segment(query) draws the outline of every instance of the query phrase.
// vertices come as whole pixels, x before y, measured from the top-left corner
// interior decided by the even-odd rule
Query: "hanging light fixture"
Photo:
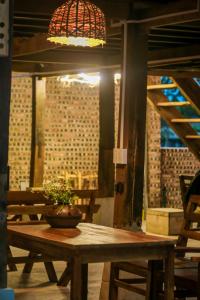
[[[106,30],[105,17],[102,11],[94,4],[87,0],[66,0],[66,2],[55,10],[49,25],[48,37],[47,39],[52,42],[64,45],[87,46],[92,47],[105,44]]]

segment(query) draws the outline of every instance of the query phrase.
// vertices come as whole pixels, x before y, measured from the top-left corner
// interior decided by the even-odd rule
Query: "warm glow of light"
[[[81,73],[77,75],[79,76],[79,77],[83,79],[84,82],[89,84],[93,86],[98,85],[100,81],[100,79],[101,79],[99,75],[93,75],[95,74],[90,75],[90,74]]]
[[[83,73],[79,73],[81,74],[70,75],[66,75],[57,77],[57,80],[64,83],[65,85],[69,86],[73,83],[76,83],[87,84],[91,87],[95,87],[95,86],[99,85],[101,78],[98,74],[99,73],[93,73],[89,74]],[[115,84],[119,84],[119,82],[121,78],[121,74],[120,73],[116,73],[114,74]]]
[[[115,81],[121,80],[121,74],[119,73],[115,73],[114,77],[115,79]]]
[[[76,83],[87,84],[91,87],[94,87],[98,85],[100,81],[100,76],[96,74],[91,74],[79,73],[81,74],[71,75],[67,75],[58,77],[57,80],[62,82],[66,85],[69,86],[73,83]]]
[[[91,47],[95,47],[101,45],[103,46],[105,43],[105,41],[103,40],[91,38],[78,37],[74,37],[58,36],[53,36],[46,38],[51,42],[52,42],[64,45],[82,46],[84,47],[88,46]]]

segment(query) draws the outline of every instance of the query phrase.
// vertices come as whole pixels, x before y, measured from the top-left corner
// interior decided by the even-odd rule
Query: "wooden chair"
[[[178,239],[175,250],[176,254],[175,267],[175,297],[181,299],[185,299],[185,297],[196,297],[200,300],[200,257],[187,257],[186,253],[200,253],[200,229],[197,225],[200,220],[200,214],[197,209],[200,205],[200,195],[191,195],[186,208],[184,220],[181,232]],[[148,264],[145,262],[128,262],[126,263],[120,262],[111,264],[110,291],[110,296],[112,293],[112,289],[123,288],[140,294],[146,296],[146,299],[162,299],[163,292],[162,289],[163,284],[162,277],[162,270],[155,270],[153,264]],[[139,276],[139,278],[121,278],[119,275],[122,270],[135,275]],[[188,239],[193,239],[199,243],[198,247],[187,247]],[[157,290],[156,295],[151,295],[150,293],[152,284],[154,286],[153,291]],[[137,285],[142,283],[146,283],[146,288]]]
[[[43,217],[52,207],[52,202],[44,196],[43,192],[18,191],[8,191],[8,207],[7,211],[8,215],[8,225],[37,225],[46,223]],[[8,266],[10,271],[17,271],[16,263],[17,264],[25,263],[23,273],[30,273],[32,269],[34,263],[38,262],[42,262],[44,263],[49,280],[53,282],[58,282],[55,270],[53,264],[52,259],[44,257],[40,254],[31,252],[29,252],[28,256],[18,257],[13,257],[12,253],[10,248],[8,246]],[[93,222],[93,214],[98,212],[100,205],[95,204],[95,195],[96,191],[92,190],[78,190],[74,193],[79,197],[78,203],[75,205],[83,212],[83,222]]]
[[[183,207],[185,202],[185,197],[188,190],[191,184],[192,180],[195,177],[191,175],[180,175],[179,178],[180,188],[182,201]]]

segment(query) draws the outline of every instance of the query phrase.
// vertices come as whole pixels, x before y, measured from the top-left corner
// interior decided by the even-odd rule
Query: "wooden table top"
[[[8,226],[8,237],[11,236],[24,237],[24,238],[32,236],[33,240],[47,242],[56,245],[68,248],[85,248],[83,249],[101,246],[101,249],[112,246],[116,247],[130,246],[135,248],[140,247],[140,249],[142,245],[150,247],[156,245],[162,246],[173,245],[175,242],[169,239],[150,235],[146,235],[145,233],[128,231],[89,223],[80,223],[77,228],[67,229],[60,229],[52,228],[47,225],[20,225]]]

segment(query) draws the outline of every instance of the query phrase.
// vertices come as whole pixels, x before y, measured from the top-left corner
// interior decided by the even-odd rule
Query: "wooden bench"
[[[46,223],[44,217],[53,206],[52,201],[46,198],[43,192],[19,191],[9,191],[7,196],[8,202],[7,211],[8,217],[8,221],[7,221],[9,225],[17,225],[15,224],[28,225],[41,224]],[[13,257],[11,250],[8,247],[8,266],[10,271],[16,271],[17,269],[16,264],[26,263],[22,273],[30,273],[35,262],[42,262],[44,263],[49,280],[53,282],[57,282],[57,278],[53,264],[52,259],[41,255],[37,253],[30,252],[27,256],[17,257]],[[82,222],[93,222],[93,214],[97,213],[100,207],[100,205],[95,204],[95,198],[96,190],[76,190],[72,192],[74,192],[79,198],[75,204],[79,208],[83,214]]]

